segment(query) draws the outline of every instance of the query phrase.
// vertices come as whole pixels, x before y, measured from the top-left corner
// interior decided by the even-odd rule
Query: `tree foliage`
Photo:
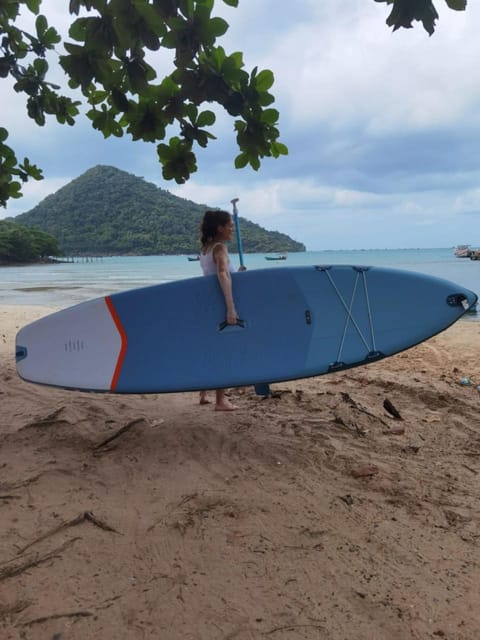
[[[208,207],[176,196],[138,177],[113,167],[99,165],[89,170],[46,198],[30,211],[18,216],[14,219],[27,226],[34,226],[55,235],[66,255],[130,255],[179,254],[197,254],[199,249],[199,229],[201,218]],[[243,245],[246,252],[258,252],[305,251],[305,246],[278,232],[269,231],[249,221],[241,219]],[[232,241],[232,252],[237,249]]]
[[[57,240],[52,236],[37,228],[29,228],[15,222],[6,220],[0,221],[0,263],[32,262],[44,259],[48,257],[57,256],[61,255]]]
[[[382,2],[392,6],[392,9],[386,21],[387,25],[393,27],[393,31],[403,28],[413,28],[413,21],[420,21],[430,36],[435,32],[435,23],[439,16],[434,4],[431,0],[374,0],[377,2]],[[467,0],[444,0],[449,8],[458,11],[465,10],[467,4]]]
[[[81,92],[88,106],[87,116],[104,137],[130,135],[133,140],[158,142],[157,151],[164,179],[184,183],[197,168],[194,144],[204,148],[214,136],[210,130],[216,119],[214,112],[203,108],[204,103],[216,103],[235,119],[234,127],[240,152],[234,162],[237,167],[250,166],[258,171],[262,157],[286,154],[288,149],[278,139],[278,111],[271,106],[275,99],[269,91],[275,80],[271,71],[254,69],[248,73],[244,68],[242,52],[227,53],[216,41],[229,29],[226,21],[212,15],[215,0],[69,0],[70,13],[77,15],[69,30],[69,40],[64,43],[65,54],[60,56],[60,63],[68,77],[70,88]],[[40,12],[41,0],[0,1],[0,26],[1,41],[0,77],[12,76],[15,80],[14,90],[26,94],[28,115],[40,125],[44,124],[46,115],[54,115],[60,123],[73,125],[80,103],[57,93],[58,88],[47,81],[48,64],[45,55],[60,44],[60,36]],[[0,152],[8,157],[2,167],[0,203],[4,205],[8,198],[20,195],[20,183],[14,179],[40,178],[39,169],[28,164],[16,165],[13,150],[5,146],[6,133],[3,129]],[[172,50],[173,65],[172,72],[159,80],[155,68],[147,60],[147,54],[161,48]],[[14,26],[21,6],[36,14],[36,34],[28,34]],[[239,0],[223,0],[228,6],[237,6]],[[176,127],[175,135],[168,138],[170,126]]]
[[[203,105],[213,103],[219,105],[233,118],[239,152],[235,159],[235,168],[248,166],[258,171],[263,157],[277,157],[288,153],[287,147],[279,141],[278,112],[273,106],[274,98],[270,91],[275,78],[270,70],[245,70],[241,52],[228,53],[216,42],[229,28],[228,22],[212,14],[215,0],[69,0],[69,11],[74,17],[60,62],[69,80],[69,88],[79,92],[88,106],[87,116],[104,137],[130,135],[132,139],[158,143],[157,151],[164,179],[183,183],[197,170],[195,146],[206,147],[214,136],[211,129],[216,119],[215,113]],[[62,38],[40,11],[42,0],[0,0],[0,78],[14,78],[14,91],[25,95],[28,116],[42,127],[48,116],[54,116],[60,124],[74,125],[81,102],[59,93],[60,87],[48,81],[47,52],[58,50]],[[5,206],[8,199],[21,197],[21,183],[31,178],[42,179],[42,171],[26,158],[21,163],[6,142],[9,132],[0,127],[0,205]],[[414,20],[420,20],[429,34],[433,33],[438,15],[431,0],[376,0],[393,6],[386,23],[394,29],[411,27]],[[159,79],[147,56],[161,49],[170,49],[173,55],[173,66],[170,73]],[[36,16],[34,33],[27,33],[16,25],[21,10],[30,12]],[[451,9],[465,10],[466,0],[445,0]],[[239,0],[222,0],[229,6],[236,7]],[[175,135],[168,133],[173,126]]]

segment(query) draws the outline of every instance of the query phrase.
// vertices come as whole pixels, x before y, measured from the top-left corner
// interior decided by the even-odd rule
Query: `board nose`
[[[473,292],[469,291],[464,292],[451,294],[447,297],[447,304],[450,306],[454,306],[463,307],[464,310],[467,311],[477,302],[478,298]]]

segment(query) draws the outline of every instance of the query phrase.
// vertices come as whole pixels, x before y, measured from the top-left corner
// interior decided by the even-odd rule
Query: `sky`
[[[0,124],[10,131],[8,143],[22,160],[25,156],[43,169],[45,180],[24,185],[24,198],[10,201],[6,209],[0,209],[0,218],[15,216],[36,206],[41,200],[98,163],[123,169],[179,196],[206,205],[230,209],[230,199],[238,197],[239,214],[268,229],[280,231],[305,244],[307,250],[453,247],[458,244],[480,245],[480,41],[477,27],[480,22],[480,3],[470,2],[465,12],[450,11],[443,0],[434,0],[440,17],[434,35],[430,37],[420,24],[392,33],[385,23],[389,10],[386,4],[367,0],[299,0],[295,4],[273,0],[240,0],[236,10],[217,0],[213,14],[224,16],[231,28],[218,42],[228,52],[243,51],[246,70],[271,68],[275,76],[275,106],[280,112],[280,140],[290,148],[288,157],[264,159],[259,171],[234,169],[236,146],[232,119],[220,113],[212,131],[217,137],[206,150],[197,147],[198,170],[185,185],[163,181],[154,143],[133,142],[127,137],[105,140],[86,118],[78,118],[75,127],[61,126],[53,120],[41,128],[27,118],[24,98],[12,91],[10,80],[1,79]],[[43,0],[42,11],[65,37],[72,17],[58,0]],[[160,79],[171,71],[170,58],[163,53],[148,60],[156,66]],[[52,80],[67,88],[63,71],[52,62]]]

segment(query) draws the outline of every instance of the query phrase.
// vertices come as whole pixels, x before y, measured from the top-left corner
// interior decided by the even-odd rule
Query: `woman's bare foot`
[[[230,402],[228,399],[224,398],[221,402],[216,404],[215,407],[215,411],[233,411],[239,409],[239,407]]]
[[[201,391],[200,394],[199,404],[202,405],[210,404],[211,402],[207,397],[207,392],[205,391]]]
[[[238,409],[239,407],[235,405],[229,401],[225,394],[225,389],[216,389],[216,396],[215,411],[233,411]]]

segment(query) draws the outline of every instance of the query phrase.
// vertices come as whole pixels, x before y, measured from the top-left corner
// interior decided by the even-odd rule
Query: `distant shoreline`
[[[70,259],[63,259],[47,258],[33,261],[25,262],[12,262],[0,261],[0,267],[11,267],[34,266],[44,265],[61,264],[71,264],[74,262],[89,261],[93,261],[100,260],[107,256],[75,256]]]
[[[25,262],[25,261],[14,262],[10,261],[0,261],[0,267],[8,267],[31,266],[36,266],[41,265],[56,264],[60,262],[66,262],[66,261],[47,258],[48,259],[43,259],[32,261]]]

